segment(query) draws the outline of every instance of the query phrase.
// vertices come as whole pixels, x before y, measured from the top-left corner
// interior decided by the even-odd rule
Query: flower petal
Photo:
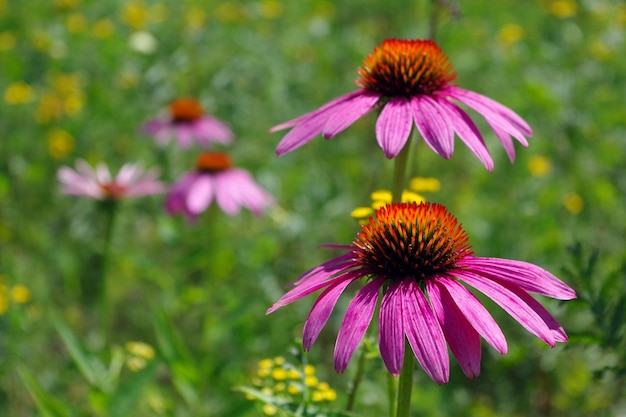
[[[377,302],[380,289],[386,278],[379,277],[365,285],[356,295],[348,307],[341,325],[336,341],[334,354],[336,371],[341,373],[344,372],[354,352],[361,341],[371,321]]]
[[[411,107],[410,102],[403,98],[395,98],[386,103],[377,120],[376,127],[376,135],[378,143],[383,150],[386,157],[390,159],[395,157],[403,148],[406,144],[411,132],[413,122],[411,112]]]
[[[481,347],[479,334],[472,326],[465,317],[446,289],[446,286],[434,280],[427,280],[426,285],[433,309],[443,330],[446,339],[451,350],[461,367],[464,373],[469,378],[477,377],[480,373]]]
[[[186,199],[186,206],[189,211],[194,214],[198,214],[206,210],[210,204],[215,193],[215,179],[212,174],[203,173],[197,176],[194,182],[191,183],[187,192]]]
[[[371,111],[378,101],[381,96],[368,93],[363,93],[332,108],[332,114],[328,119],[323,128],[322,134],[325,139],[329,139],[340,133],[355,122],[364,115]]]
[[[427,96],[418,96],[413,98],[411,102],[414,121],[422,137],[427,145],[436,153],[445,159],[449,159],[452,155],[454,150],[454,131],[451,126],[451,122],[447,118],[445,109],[441,109],[439,104],[434,100]]]
[[[443,109],[447,112],[447,116],[451,123],[455,131],[459,137],[483,164],[489,171],[493,171],[493,162],[482,137],[477,127],[468,115],[460,108],[456,105],[443,98],[439,98],[438,102]]]
[[[350,271],[340,273],[336,276],[333,277],[334,273],[321,273],[306,281],[285,294],[267,310],[266,314],[269,314],[281,307],[291,303],[325,287],[330,286],[338,282],[347,281],[353,281],[362,277],[363,273],[359,271]]]
[[[442,95],[451,97],[463,103],[472,108],[484,117],[508,132],[527,147],[527,142],[523,136],[532,136],[533,132],[529,125],[516,113],[507,107],[481,94],[454,86],[451,86],[441,92]]]
[[[491,315],[477,298],[466,288],[457,281],[453,279],[441,277],[437,279],[437,284],[445,288],[454,302],[460,309],[462,313],[475,330],[491,345],[501,354],[507,354],[507,343],[504,335],[496,322]]]
[[[313,306],[305,323],[303,330],[303,350],[308,351],[317,338],[320,332],[327,322],[334,307],[339,297],[352,280],[345,280],[337,282],[329,287],[318,297]]]
[[[449,357],[443,332],[430,305],[416,282],[412,279],[402,280],[403,289],[402,294],[404,325],[406,335],[410,345],[419,363],[432,380],[440,384],[447,382],[449,378]]]
[[[527,291],[562,300],[567,300],[576,298],[576,294],[574,290],[562,281],[547,271],[531,263],[520,261],[497,258],[466,257],[457,264],[461,267],[467,268],[474,273],[499,282],[505,282],[519,287]]]
[[[562,328],[539,303],[518,287],[494,281],[468,271],[459,271],[456,276],[486,295],[499,305],[525,328],[530,332],[538,337],[550,346],[555,347],[557,341],[564,339],[564,333]],[[550,320],[546,321],[549,315]]]
[[[402,298],[400,281],[393,281],[384,295],[381,304],[379,316],[379,346],[382,359],[389,372],[394,376],[399,376],[402,367],[405,351],[405,344],[404,323],[402,307]]]

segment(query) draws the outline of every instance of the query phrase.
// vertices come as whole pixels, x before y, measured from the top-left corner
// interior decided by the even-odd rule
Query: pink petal
[[[432,380],[440,384],[447,382],[449,378],[449,357],[443,332],[430,305],[416,282],[411,279],[402,280],[403,290],[403,316],[405,320],[404,327],[408,341],[419,363]]]
[[[344,372],[354,352],[361,341],[371,321],[377,302],[380,289],[386,278],[379,277],[366,285],[360,290],[350,304],[346,312],[337,337],[334,354],[336,371],[341,373]]]
[[[364,115],[372,110],[381,96],[367,93],[363,93],[332,108],[332,113],[325,124],[322,132],[324,139],[329,139],[340,133],[355,122]]]
[[[360,271],[349,271],[347,272],[343,272],[338,275],[333,277],[336,274],[322,273],[313,277],[285,294],[267,310],[266,314],[270,314],[279,308],[302,298],[325,287],[327,287],[339,282],[348,281],[353,281],[364,276]]]
[[[303,350],[308,351],[319,335],[320,332],[327,322],[334,307],[339,297],[352,280],[345,280],[337,282],[329,287],[318,297],[313,306],[305,323],[303,331]]]
[[[468,271],[457,272],[457,277],[486,295],[499,305],[525,328],[530,332],[538,337],[553,348],[556,344],[557,338],[562,339],[562,328],[551,323],[547,323],[544,318],[546,312],[536,301],[529,304],[529,298],[533,299],[517,287],[511,286],[495,282],[475,274]]]
[[[390,373],[394,376],[399,376],[402,367],[405,351],[405,338],[401,288],[400,281],[393,281],[385,293],[381,304],[379,316],[379,341],[380,353],[384,363]]]
[[[310,112],[298,117],[282,123],[271,128],[269,131],[271,133],[295,126],[310,118],[331,108],[338,104],[351,99],[356,96],[363,94],[364,90],[358,90],[339,97],[327,103],[321,107],[314,111]]]
[[[473,294],[457,281],[453,279],[440,277],[436,281],[439,287],[444,287],[451,298],[464,315],[467,320],[480,335],[501,354],[507,354],[507,343],[504,335],[496,322],[491,315],[477,298]]]
[[[505,282],[519,287],[527,291],[562,300],[567,300],[576,298],[576,294],[574,290],[562,281],[547,271],[533,264],[527,262],[496,258],[467,257],[457,263],[460,267],[467,268],[474,273],[499,282]]]
[[[314,277],[322,271],[331,275],[348,269],[353,263],[353,259],[354,255],[351,253],[348,253],[332,259],[304,273],[294,282],[291,285],[295,287]],[[351,246],[346,249],[351,250],[353,246]]]
[[[181,123],[173,126],[177,141],[179,145],[182,149],[189,149],[193,142],[193,138],[195,134],[192,125],[189,123]]]
[[[487,122],[490,126],[494,132],[504,148],[511,163],[513,163],[515,159],[515,148],[510,136],[507,132],[496,126],[491,122],[488,119]]]
[[[478,129],[474,123],[464,111],[454,104],[441,97],[438,102],[443,110],[447,111],[447,116],[458,136],[483,164],[489,171],[493,171],[493,162],[482,137]]]
[[[481,346],[479,333],[472,326],[465,317],[446,289],[446,287],[435,280],[428,280],[426,283],[429,297],[434,311],[442,328],[450,349],[460,365],[464,373],[469,379],[478,376],[480,372]]]
[[[386,103],[377,120],[376,127],[376,135],[378,143],[383,150],[386,157],[390,159],[395,157],[401,151],[408,141],[411,131],[413,122],[411,112],[411,107],[410,102],[403,98],[395,98]]]
[[[215,191],[215,180],[212,174],[203,173],[197,176],[194,182],[189,187],[186,198],[186,206],[190,213],[198,214],[206,210],[212,201]]]
[[[222,144],[231,144],[233,137],[233,133],[227,125],[215,118],[207,115],[206,115],[194,122],[194,128],[195,134],[201,144],[207,145],[214,141]]]
[[[524,136],[532,137],[532,130],[528,124],[517,114],[507,107],[483,95],[454,86],[451,86],[442,92],[442,95],[451,97],[467,105],[515,137],[523,144],[528,145]]]
[[[417,127],[426,144],[436,153],[447,160],[452,156],[454,149],[454,131],[451,126],[451,122],[447,118],[445,109],[441,109],[439,103],[428,96],[418,96],[413,98],[411,102],[414,120]]]

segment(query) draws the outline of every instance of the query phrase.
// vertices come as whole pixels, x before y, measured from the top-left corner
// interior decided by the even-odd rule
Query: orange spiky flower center
[[[386,276],[392,279],[403,279],[411,277],[421,283],[431,277],[443,275],[456,267],[456,263],[464,257],[472,254],[468,236],[456,219],[444,206],[434,203],[425,202],[420,204],[414,203],[394,203],[385,205],[375,212],[375,216],[370,218],[368,223],[363,226],[353,243],[357,248],[354,252],[362,266],[370,270],[372,275]]]
[[[456,73],[447,57],[435,42],[428,40],[410,40],[388,39],[374,49],[370,55],[364,60],[364,65],[358,70],[359,76],[356,82],[361,88],[386,97],[402,97],[409,98],[419,95],[428,95],[443,88],[456,79]]]
[[[107,196],[107,197],[111,199],[115,199],[123,197],[127,193],[127,188],[121,185],[114,182],[103,184],[100,185],[101,188]]]
[[[221,152],[204,152],[197,157],[196,162],[196,170],[203,172],[218,172],[226,170],[232,166],[232,161],[229,155]]]
[[[169,109],[173,123],[181,123],[192,122],[199,119],[204,113],[203,109],[198,101],[192,98],[181,98],[172,101],[169,105]]]

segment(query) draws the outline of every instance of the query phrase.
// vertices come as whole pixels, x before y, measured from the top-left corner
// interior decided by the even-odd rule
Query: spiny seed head
[[[431,277],[443,275],[456,267],[456,263],[464,257],[472,254],[467,235],[455,217],[442,205],[427,202],[419,203],[389,203],[376,211],[375,216],[370,218],[368,223],[363,225],[353,243],[357,248],[354,252],[362,266],[370,271],[371,275],[386,276],[392,279],[403,279],[411,277],[421,282]]]
[[[456,73],[449,62],[447,57],[435,42],[428,40],[410,40],[386,39],[381,45],[377,46],[365,60],[363,65],[359,70],[359,77],[356,82],[360,87],[371,92],[376,93],[388,98],[397,97],[409,98],[420,95],[429,95],[436,91],[440,90],[456,79]]]
[[[204,113],[202,108],[199,102],[192,98],[180,98],[170,102],[169,107],[171,118],[174,123],[183,123],[192,122],[199,119]]]
[[[221,152],[203,152],[197,157],[196,162],[196,170],[203,172],[217,172],[225,170],[232,166],[232,161],[230,157],[226,154]]]

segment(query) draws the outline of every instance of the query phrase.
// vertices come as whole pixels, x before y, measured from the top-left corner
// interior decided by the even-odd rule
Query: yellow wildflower
[[[518,42],[524,38],[525,34],[523,27],[517,24],[507,24],[501,28],[498,34],[498,38],[500,42],[504,47],[509,46]]]
[[[147,24],[148,16],[148,11],[143,1],[133,1],[126,4],[123,9],[121,13],[121,20],[132,28],[136,30],[144,29]]]
[[[271,376],[274,380],[281,381],[286,379],[287,377],[287,371],[284,369],[280,368],[276,368],[271,372]]]
[[[282,3],[276,0],[265,0],[261,2],[260,9],[260,13],[262,17],[269,19],[274,19],[279,18],[283,11]]]
[[[415,177],[410,180],[409,187],[412,191],[419,192],[437,192],[441,189],[441,184],[439,180],[433,177]]]
[[[549,11],[556,17],[560,19],[564,19],[572,17],[576,15],[578,10],[578,7],[575,1],[571,0],[556,0],[551,3],[549,7]]]
[[[206,26],[207,20],[207,14],[204,9],[197,6],[191,6],[187,11],[185,17],[186,27],[192,30],[197,30],[202,28]]]
[[[317,377],[313,375],[310,375],[305,378],[305,385],[307,385],[309,387],[316,387],[319,382],[318,378]]]
[[[23,285],[17,284],[12,287],[10,292],[10,296],[11,300],[17,304],[23,304],[29,302],[31,298],[31,294],[29,289]]]
[[[583,209],[584,203],[580,195],[574,192],[566,195],[564,199],[563,203],[565,207],[570,213],[575,214],[579,214]]]
[[[264,404],[264,406],[262,408],[262,412],[266,415],[271,416],[275,415],[278,411],[278,409],[275,405],[269,404]]]
[[[544,156],[539,155],[535,155],[530,158],[527,166],[529,171],[533,176],[538,177],[545,177],[551,172],[552,168],[550,159]]]
[[[27,103],[31,101],[34,96],[34,92],[31,86],[26,83],[22,81],[18,81],[9,85],[6,89],[4,93],[4,99],[7,104],[13,105],[17,105]]]
[[[86,30],[88,25],[86,17],[82,14],[77,12],[69,15],[66,19],[65,23],[67,30],[71,33],[80,33]]]
[[[109,38],[113,35],[115,31],[115,27],[112,21],[106,18],[104,19],[100,19],[96,21],[92,27],[91,32],[94,37],[98,39],[103,40]]]
[[[154,358],[155,354],[154,348],[148,344],[141,342],[130,341],[132,342],[126,342],[125,346],[126,350],[131,354],[138,357],[144,358],[148,360]]]
[[[11,31],[5,31],[0,33],[0,51],[8,51],[14,49],[16,45],[16,38]]]

